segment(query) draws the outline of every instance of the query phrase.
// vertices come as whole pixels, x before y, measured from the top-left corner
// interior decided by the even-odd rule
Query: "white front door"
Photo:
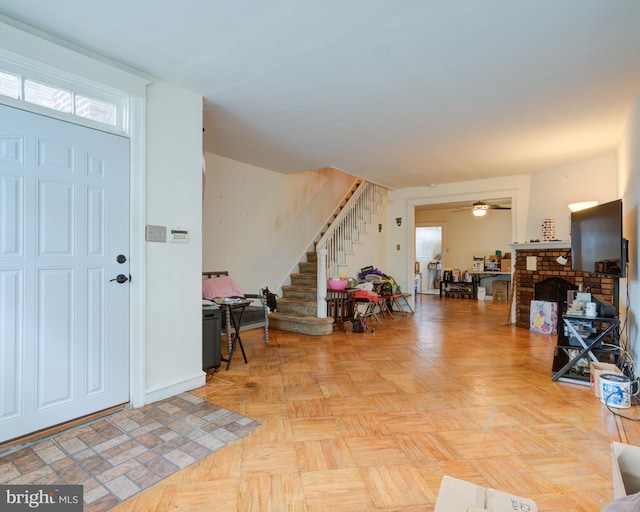
[[[119,274],[129,279],[129,143],[125,138],[13,108],[0,105],[0,442],[4,441],[129,401],[129,280],[119,284],[115,279]]]

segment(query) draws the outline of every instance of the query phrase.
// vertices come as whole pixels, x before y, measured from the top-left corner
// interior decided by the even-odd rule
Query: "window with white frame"
[[[49,84],[47,84],[10,73],[0,71],[0,95],[51,109],[56,111],[73,115],[115,127],[118,122],[118,105],[107,100],[93,98]]]
[[[21,84],[20,77],[8,73],[0,72],[0,94],[11,98],[18,99],[20,98],[20,94]]]

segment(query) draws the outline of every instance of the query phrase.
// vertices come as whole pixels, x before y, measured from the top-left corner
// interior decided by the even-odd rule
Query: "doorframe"
[[[464,192],[427,197],[406,199],[404,204],[405,214],[408,219],[408,225],[407,229],[413,230],[414,235],[409,238],[409,249],[405,263],[407,272],[406,276],[407,282],[412,282],[411,271],[413,271],[413,259],[415,256],[415,213],[416,207],[423,205],[445,204],[451,202],[489,200],[498,197],[506,197],[510,198],[511,204],[511,230],[512,240],[518,240],[519,227],[526,225],[526,219],[523,217],[526,210],[526,198],[523,198],[523,190],[517,187],[497,188],[493,188],[481,189],[479,186],[477,190],[470,192]],[[443,254],[444,252],[445,236],[443,231]],[[512,310],[512,318],[514,313]]]
[[[135,408],[146,404],[146,272],[144,263],[146,259],[146,247],[144,235],[146,222],[146,170],[146,97],[129,97],[131,115],[129,120],[130,138],[130,264],[131,275],[135,277],[135,282],[130,281],[130,314],[129,318],[130,332],[130,402]]]
[[[441,250],[442,248],[441,257],[441,265],[444,260],[445,235],[446,229],[446,221],[441,221],[439,222],[434,222],[420,223],[418,226],[418,223],[414,223],[414,256],[415,254],[416,245],[415,242],[415,233],[418,228],[441,227]],[[415,213],[415,206],[414,211]]]
[[[130,256],[130,271],[133,278],[130,283],[129,332],[130,362],[130,382],[129,401],[135,408],[145,404],[146,364],[146,302],[145,298],[146,282],[145,264],[146,250],[144,235],[146,200],[146,88],[152,82],[148,77],[132,73],[84,54],[77,48],[72,49],[20,29],[5,17],[0,17],[0,65],[4,70],[24,76],[26,72],[50,84],[73,90],[94,91],[100,96],[108,94],[120,99],[123,117],[121,129],[101,125],[100,130],[126,136],[129,140],[130,215],[129,220]],[[95,129],[96,123],[0,95],[0,103],[13,107]],[[46,64],[40,60],[43,56],[56,65]],[[81,70],[86,75],[81,75],[77,70]]]

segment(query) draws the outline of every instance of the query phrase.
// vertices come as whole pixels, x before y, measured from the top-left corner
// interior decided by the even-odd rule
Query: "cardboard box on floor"
[[[595,395],[595,397],[600,398],[601,394],[600,377],[601,374],[618,374],[622,375],[623,372],[615,365],[610,363],[596,362],[591,361],[590,364],[590,383]]]
[[[492,286],[493,286],[492,294],[495,301],[509,301],[509,282],[505,281],[494,281]]]
[[[448,476],[443,476],[434,512],[512,512],[516,510],[522,512],[537,512],[537,507],[534,501],[500,491],[480,486]]]
[[[614,492],[614,499],[618,499],[633,494],[640,492],[640,447],[616,442],[612,442],[612,472]]]

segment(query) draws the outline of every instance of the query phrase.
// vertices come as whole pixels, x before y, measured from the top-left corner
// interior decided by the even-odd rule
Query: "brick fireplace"
[[[615,286],[614,279],[606,276],[596,276],[581,272],[572,272],[571,267],[571,255],[566,256],[568,261],[566,265],[562,266],[556,261],[559,256],[564,256],[570,248],[570,242],[541,242],[543,243],[513,244],[512,248],[515,254],[515,261],[513,278],[515,289],[515,325],[529,329],[530,323],[530,302],[536,299],[536,285],[550,278],[558,278],[578,287],[582,285],[586,292],[589,287],[592,293],[600,294],[608,301],[614,304],[614,294]]]

